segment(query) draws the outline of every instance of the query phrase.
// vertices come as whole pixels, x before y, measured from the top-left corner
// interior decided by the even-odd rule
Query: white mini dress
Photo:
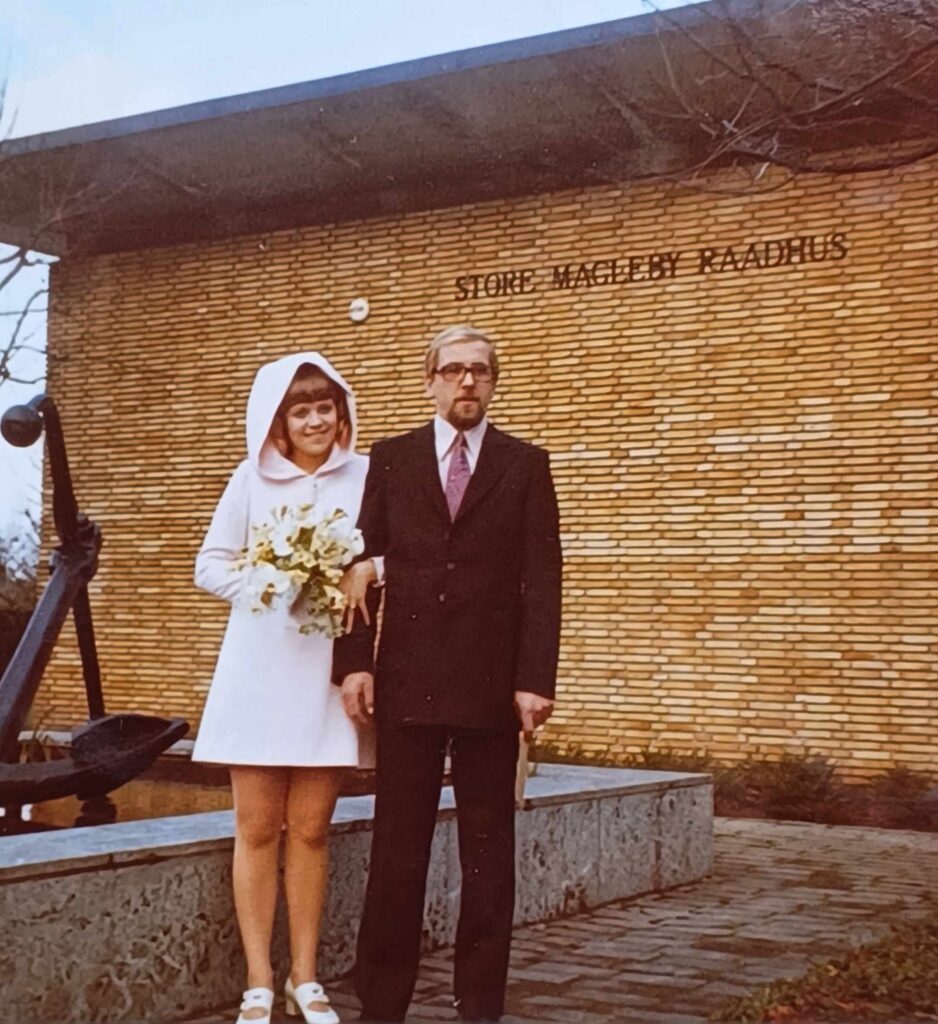
[[[372,737],[349,719],[344,710],[339,687],[331,682],[333,640],[323,635],[299,633],[300,620],[284,610],[254,612],[242,591],[243,572],[231,567],[248,543],[251,524],[270,520],[272,509],[309,503],[324,516],[339,508],[357,521],[369,460],[354,452],[355,407],[352,393],[340,375],[318,353],[301,353],[263,367],[255,381],[247,409],[248,458],[238,466],[221,497],[196,562],[196,585],[233,604],[193,750],[193,760],[234,765],[313,767],[340,766],[370,766],[373,762]],[[346,390],[353,429],[349,449],[334,447],[324,466],[309,475],[277,451],[267,438],[272,418],[299,365],[312,362]]]

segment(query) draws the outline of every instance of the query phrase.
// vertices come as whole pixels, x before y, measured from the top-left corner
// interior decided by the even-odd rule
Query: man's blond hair
[[[499,369],[498,358],[495,343],[492,339],[481,331],[467,324],[462,324],[449,327],[441,331],[431,340],[425,354],[425,372],[428,379],[437,368],[438,353],[444,347],[454,343],[466,341],[479,341],[489,345],[490,359],[494,379],[498,377]]]

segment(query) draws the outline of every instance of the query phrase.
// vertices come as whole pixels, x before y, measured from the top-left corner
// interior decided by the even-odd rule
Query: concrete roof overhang
[[[0,241],[29,244],[51,253],[116,251],[389,214],[542,191],[602,180],[603,165],[637,148],[634,133],[618,111],[599,101],[595,75],[634,75],[649,47],[657,47],[654,14],[631,18],[7,141],[0,145]],[[57,221],[35,241],[35,225]],[[693,22],[696,8],[681,8],[680,17]],[[64,202],[61,221],[54,212]]]
[[[642,177],[672,167],[686,166],[698,143],[678,119],[650,135],[614,98],[641,90],[650,66],[660,59],[659,20],[651,14],[13,140],[0,144],[0,240],[56,254],[111,252],[384,215]],[[689,31],[706,27],[706,4],[681,7],[668,15]],[[741,12],[760,0],[732,0]]]

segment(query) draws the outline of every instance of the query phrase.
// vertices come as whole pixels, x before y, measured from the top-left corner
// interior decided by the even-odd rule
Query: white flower
[[[274,526],[270,534],[270,540],[276,557],[288,557],[293,553],[296,524],[290,518],[285,518]]]
[[[274,602],[279,603],[284,602],[291,603],[296,598],[300,588],[291,575],[278,569],[271,564],[262,562],[251,567],[246,581],[245,592],[254,605],[271,606]]]
[[[359,555],[364,549],[363,535],[347,514],[341,513],[329,524],[328,529],[331,538],[348,552],[350,558]]]

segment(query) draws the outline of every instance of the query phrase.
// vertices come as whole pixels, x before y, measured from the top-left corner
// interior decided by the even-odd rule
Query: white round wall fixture
[[[365,321],[369,314],[370,308],[368,300],[364,298],[356,298],[351,301],[349,307],[349,316],[352,321],[357,323]]]

